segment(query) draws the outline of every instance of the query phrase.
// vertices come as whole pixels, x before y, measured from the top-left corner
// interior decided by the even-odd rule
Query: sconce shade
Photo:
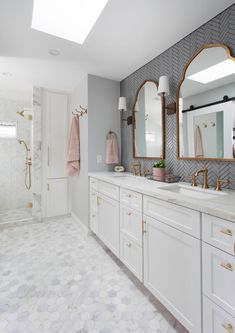
[[[168,77],[166,76],[161,76],[159,79],[158,91],[158,95],[161,96],[168,96],[170,94],[169,81]]]
[[[118,111],[119,110],[127,111],[127,108],[126,97],[119,97]]]

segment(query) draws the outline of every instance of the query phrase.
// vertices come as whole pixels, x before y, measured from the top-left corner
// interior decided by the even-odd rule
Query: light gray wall
[[[106,136],[110,129],[111,130],[116,133],[118,138],[119,154],[120,155],[121,142],[120,123],[120,113],[118,110],[118,101],[120,94],[120,84],[119,82],[91,75],[88,75],[88,105],[89,109],[88,120],[88,172],[97,171],[104,171],[113,170],[113,166],[106,165],[105,160],[105,156]],[[102,155],[102,163],[97,163],[97,155]]]
[[[120,86],[119,82],[102,78],[88,74],[77,86],[71,98],[71,108],[69,118],[73,109],[78,108],[80,104],[84,107],[88,107],[88,114],[79,118],[80,124],[80,174],[69,179],[70,186],[71,206],[71,210],[80,220],[83,224],[88,225],[88,209],[89,205],[88,194],[88,172],[95,171],[105,171],[110,169],[105,163],[105,151],[106,135],[110,129],[116,133],[118,137],[119,148],[121,146],[120,137],[120,113],[117,111]],[[97,163],[97,155],[102,155],[103,163]]]
[[[80,174],[69,178],[70,191],[71,203],[71,210],[84,224],[88,224],[88,186],[88,176],[87,178],[88,170],[88,119],[87,115],[79,118],[80,132]],[[72,112],[75,108],[79,109],[79,104],[86,108],[88,105],[88,92],[87,90],[88,80],[86,75],[79,83],[71,97],[71,109],[69,115],[70,121],[71,119]]]

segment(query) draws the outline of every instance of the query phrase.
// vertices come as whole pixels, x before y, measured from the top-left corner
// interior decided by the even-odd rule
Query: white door
[[[97,199],[98,209],[98,234],[100,238],[110,249],[115,255],[119,257],[119,235],[120,231],[119,224],[119,202],[116,201],[105,196],[106,195],[99,194]]]
[[[59,179],[48,179],[47,184],[47,212],[46,217],[50,217],[68,214],[68,182],[67,178],[61,178]]]
[[[68,117],[67,108],[68,101],[66,95],[62,94],[47,92],[46,95],[47,127],[47,167],[48,165],[47,176],[49,178],[60,178],[67,177],[66,166],[67,137],[67,115]]]
[[[200,250],[200,240],[152,218],[144,216],[145,225],[144,240],[144,284],[168,309],[191,333],[201,333],[201,273]]]

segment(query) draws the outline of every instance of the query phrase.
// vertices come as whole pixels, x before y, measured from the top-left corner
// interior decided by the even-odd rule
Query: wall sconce
[[[163,110],[167,110],[167,114],[170,115],[176,113],[176,103],[172,103],[167,105],[166,107],[165,102],[165,96],[171,95],[170,94],[169,79],[168,77],[164,75],[159,78],[158,93],[158,95],[163,97]]]
[[[123,113],[127,111],[127,108],[126,97],[119,97],[118,110],[121,111],[121,120],[122,122],[126,121],[128,126],[132,124],[132,116],[127,117],[126,119],[124,118],[123,117]]]

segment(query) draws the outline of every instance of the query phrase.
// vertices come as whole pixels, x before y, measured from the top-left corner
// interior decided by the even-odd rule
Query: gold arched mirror
[[[135,98],[132,111],[133,121],[133,157],[136,158],[155,159],[160,158],[164,158],[164,116],[162,108],[162,98],[157,94],[158,84],[157,82],[150,80],[145,80],[138,89]]]
[[[235,59],[232,55],[228,47],[222,44],[210,44],[202,47],[196,52],[185,67],[177,91],[176,99],[177,105],[177,155],[178,159],[216,160],[224,160],[235,161]]]

